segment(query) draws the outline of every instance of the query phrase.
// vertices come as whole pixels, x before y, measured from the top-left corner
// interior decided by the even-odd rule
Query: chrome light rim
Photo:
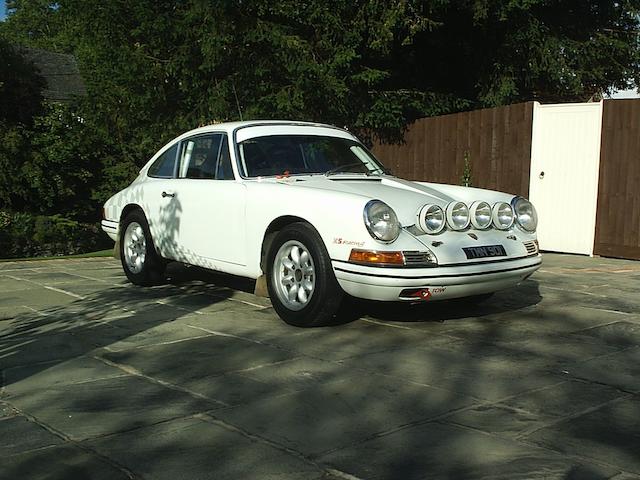
[[[469,226],[470,222],[470,218],[469,207],[463,202],[455,201],[448,204],[446,208],[446,216],[447,224],[452,230],[459,231],[465,230]],[[461,210],[466,210],[466,221],[462,224],[457,224],[454,220],[455,216],[459,216]]]
[[[528,233],[533,233],[536,231],[538,222],[537,212],[534,205],[528,200],[523,197],[517,196],[512,200],[511,205],[514,212],[515,217],[517,225],[523,230]],[[531,218],[534,226],[527,227],[525,224],[526,222],[521,219],[519,204],[523,203],[531,208]]]
[[[481,230],[485,230],[491,227],[493,221],[492,214],[492,209],[490,204],[484,201],[474,201],[469,208],[470,212],[470,217],[471,223],[474,228]],[[488,210],[486,222],[484,224],[478,220],[478,210],[481,209]]]
[[[138,222],[131,222],[126,228],[123,239],[123,253],[126,264],[131,273],[136,274],[140,273],[143,270],[146,258],[146,240],[143,228]]]
[[[494,227],[500,230],[506,230],[510,229],[513,225],[515,221],[515,215],[512,207],[509,203],[503,202],[496,202],[492,208],[492,219]],[[503,222],[499,219],[504,216],[500,213],[506,213],[507,210],[509,212],[510,218],[508,222]]]
[[[399,237],[401,229],[400,223],[394,210],[388,205],[380,200],[374,199],[376,200],[370,200],[365,206],[363,210],[363,217],[365,225],[371,237],[380,242],[386,244],[394,242]],[[375,226],[372,221],[370,210],[379,205],[384,208],[387,207],[390,218],[388,221],[393,225],[393,233],[392,238],[386,238],[379,236],[375,229]]]
[[[446,219],[444,210],[439,205],[431,204],[427,204],[422,207],[419,210],[416,217],[416,224],[420,230],[428,234],[436,234],[442,232],[446,225]],[[430,228],[429,225],[428,215],[437,215],[438,213],[441,217],[440,225],[435,228]]]
[[[273,282],[278,298],[283,305],[291,311],[300,311],[308,305],[314,293],[316,284],[315,266],[308,248],[302,243],[296,240],[289,240],[280,247],[275,256],[272,272]]]

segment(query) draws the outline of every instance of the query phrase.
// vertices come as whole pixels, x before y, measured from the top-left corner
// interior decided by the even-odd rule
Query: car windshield
[[[330,175],[340,173],[350,173],[381,174],[386,172],[384,166],[361,144],[353,140],[337,137],[302,135],[275,135],[255,137],[248,139],[239,143],[239,153],[243,176],[248,177],[306,174],[321,174]]]

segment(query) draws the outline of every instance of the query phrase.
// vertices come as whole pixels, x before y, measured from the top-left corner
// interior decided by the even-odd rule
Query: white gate
[[[530,186],[530,199],[535,205],[539,215],[538,238],[542,250],[592,255],[594,242],[599,168],[602,114],[602,102],[594,103],[541,105],[536,101],[534,105],[531,157]]]

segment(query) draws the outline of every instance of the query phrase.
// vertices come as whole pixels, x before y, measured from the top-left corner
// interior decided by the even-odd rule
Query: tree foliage
[[[640,59],[639,28],[640,2],[633,0],[615,2],[599,0],[507,0],[498,2],[486,0],[465,0],[449,3],[439,10],[435,18],[441,25],[436,35],[425,35],[415,41],[421,47],[409,61],[409,66],[414,63],[423,66],[414,77],[427,88],[438,89],[449,87],[461,97],[470,99],[474,107],[493,106],[522,101],[560,102],[587,101],[613,91],[640,85]]]
[[[21,155],[18,179],[10,193],[12,179],[5,178],[0,198],[29,209],[78,212],[94,209],[114,190],[121,188],[162,144],[188,128],[217,121],[281,118],[318,121],[344,126],[361,134],[396,140],[408,123],[419,117],[523,101],[585,101],[612,90],[638,85],[640,78],[639,18],[640,0],[496,0],[372,0],[297,2],[289,0],[190,0],[112,0],[104,3],[87,0],[8,0],[9,16],[0,26],[0,36],[11,42],[75,54],[88,89],[87,98],[67,107],[49,107],[44,114],[31,113],[33,127],[22,118],[4,129],[0,155]],[[0,90],[0,102],[14,101],[31,87],[23,85]]]
[[[20,124],[10,125],[6,123],[0,131],[0,205],[11,210],[41,214],[52,214],[61,213],[84,221],[95,220],[99,214],[95,192],[102,179],[103,166],[109,152],[105,149],[106,140],[97,134],[95,129],[85,123],[84,119],[78,116],[73,106],[54,104],[44,106],[44,112],[34,118],[31,127]]]
[[[21,54],[11,45],[0,38],[0,84],[0,121],[4,124],[14,124],[18,123],[29,124],[35,115],[39,114],[42,109],[42,99],[41,92],[45,82],[39,75],[34,65],[23,58]]]

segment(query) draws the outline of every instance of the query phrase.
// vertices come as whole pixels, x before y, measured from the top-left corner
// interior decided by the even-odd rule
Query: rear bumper
[[[119,222],[115,221],[107,220],[106,219],[101,221],[101,228],[111,239],[115,241],[118,239],[119,227]]]
[[[355,297],[373,300],[390,301],[407,300],[399,296],[403,290],[416,288],[423,289],[428,293],[423,300],[443,300],[493,292],[515,286],[536,271],[542,263],[541,254],[536,254],[531,256],[510,260],[488,261],[465,265],[448,266],[434,268],[406,269],[371,267],[336,261],[332,262],[336,278],[344,291]]]

